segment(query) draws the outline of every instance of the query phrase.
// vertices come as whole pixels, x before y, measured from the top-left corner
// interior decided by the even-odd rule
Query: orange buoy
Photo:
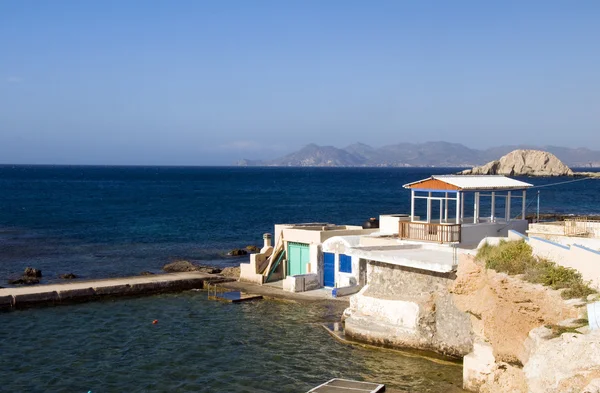
[[[153,320],[152,324],[157,324],[158,322],[158,320],[154,319],[156,320]]]

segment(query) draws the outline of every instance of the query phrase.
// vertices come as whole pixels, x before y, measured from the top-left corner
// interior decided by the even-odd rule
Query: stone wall
[[[444,274],[377,262],[369,261],[367,271],[367,285],[357,294],[350,299],[350,307],[345,311],[346,335],[350,338],[382,345],[430,350],[449,356],[461,357],[472,351],[472,337],[469,316],[455,308],[449,289],[455,278],[453,274]]]

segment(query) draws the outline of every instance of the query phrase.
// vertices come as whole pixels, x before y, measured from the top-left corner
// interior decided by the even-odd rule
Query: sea
[[[42,283],[60,282],[59,274],[72,273],[83,279],[136,275],[143,271],[159,273],[165,263],[183,259],[205,265],[228,267],[247,261],[249,257],[227,257],[229,250],[262,243],[262,234],[271,232],[275,223],[322,222],[359,225],[378,214],[410,212],[410,194],[402,185],[436,174],[454,173],[461,168],[357,168],[22,166],[0,165],[0,286],[9,286],[6,280],[19,276],[28,265],[43,270]],[[0,313],[0,392],[17,392],[303,392],[331,378],[342,377],[387,383],[389,388],[410,392],[460,391],[462,368],[420,356],[346,345],[333,340],[321,325],[340,317],[337,311],[324,304],[304,304],[267,301],[238,305],[207,301],[205,293],[187,293]],[[600,215],[600,180],[575,181],[571,178],[523,178],[537,187],[528,191],[527,214],[536,214],[538,202],[542,213]]]

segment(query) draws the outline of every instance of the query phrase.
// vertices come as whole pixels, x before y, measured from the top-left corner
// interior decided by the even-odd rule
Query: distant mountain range
[[[585,148],[568,148],[553,146],[507,145],[481,150],[469,148],[461,144],[445,142],[427,142],[418,144],[410,143],[402,143],[375,148],[362,143],[356,143],[344,148],[340,148],[310,144],[295,152],[279,158],[267,160],[241,160],[235,164],[242,166],[283,166],[306,167],[470,167],[483,164],[496,159],[516,149],[535,149],[547,151],[555,155],[566,164],[571,167],[600,167],[600,151],[596,151]]]

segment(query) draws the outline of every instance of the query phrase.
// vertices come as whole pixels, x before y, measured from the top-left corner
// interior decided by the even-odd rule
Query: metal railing
[[[420,223],[401,221],[399,229],[399,237],[402,239],[428,241],[440,243],[459,243],[461,240],[461,224],[450,224],[428,223]]]
[[[573,236],[588,237],[591,233],[591,229],[588,224],[596,223],[600,222],[598,219],[591,219],[585,216],[580,217],[576,217],[570,218],[564,220],[564,236]]]

